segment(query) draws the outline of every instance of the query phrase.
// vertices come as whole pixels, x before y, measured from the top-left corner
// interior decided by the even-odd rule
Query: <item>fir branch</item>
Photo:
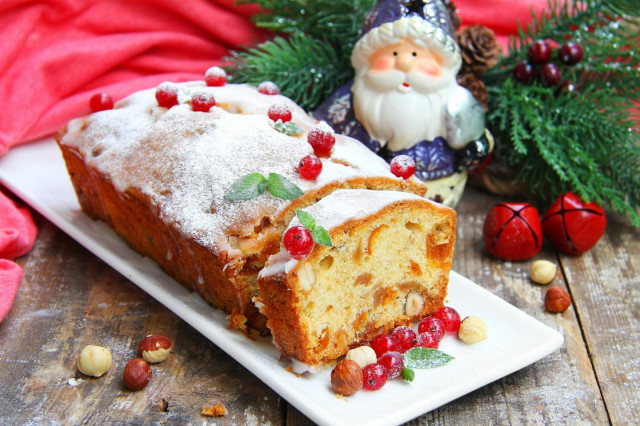
[[[548,13],[538,16],[511,41],[509,55],[502,57],[498,65],[482,76],[490,92],[488,124],[497,135],[496,158],[506,163],[517,172],[515,181],[525,183],[531,193],[547,205],[563,192],[572,191],[586,200],[592,200],[627,215],[635,226],[640,226],[640,147],[637,103],[640,95],[640,58],[635,51],[640,36],[637,0],[594,0],[587,2],[550,0]],[[516,63],[527,58],[528,47],[537,39],[550,40],[560,44],[569,39],[579,42],[584,52],[583,60],[573,67],[563,66],[563,79],[577,83],[580,93],[560,94],[536,80],[532,83],[518,83],[511,76]]]
[[[288,40],[281,37],[277,37],[245,52],[233,52],[230,59],[233,65],[226,69],[233,76],[234,82],[245,83],[256,85],[265,80],[271,80],[279,86],[283,94],[298,102],[306,110],[312,109],[350,78],[353,71],[349,68],[334,66],[338,61],[337,53],[327,44],[300,33],[294,33]]]
[[[341,60],[348,60],[355,42],[360,36],[362,25],[367,14],[376,5],[376,0],[317,0],[313,1],[297,0],[256,0],[265,12],[253,16],[254,22],[259,26],[283,34],[304,33],[317,40],[321,40],[333,46]]]

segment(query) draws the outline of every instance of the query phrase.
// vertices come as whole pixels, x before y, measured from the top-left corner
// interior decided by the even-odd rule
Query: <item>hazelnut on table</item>
[[[88,376],[99,377],[106,373],[111,368],[112,362],[112,356],[109,350],[103,347],[94,345],[87,345],[82,350],[77,360],[77,367],[80,372]]]

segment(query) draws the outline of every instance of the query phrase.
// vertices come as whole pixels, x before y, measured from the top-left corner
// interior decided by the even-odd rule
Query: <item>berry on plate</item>
[[[453,308],[447,306],[443,306],[436,311],[432,316],[438,319],[442,322],[447,332],[452,332],[457,333],[461,322],[461,318],[458,312]]]
[[[387,382],[388,378],[388,374],[386,368],[380,364],[375,363],[366,366],[362,369],[363,379],[363,389],[374,391],[380,389]]]

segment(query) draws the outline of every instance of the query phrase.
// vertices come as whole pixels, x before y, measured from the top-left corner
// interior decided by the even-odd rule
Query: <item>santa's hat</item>
[[[457,73],[461,63],[461,58],[458,46],[453,37],[453,32],[448,13],[446,8],[440,0],[381,0],[369,14],[364,24],[363,35],[358,41],[353,49],[351,59],[353,67],[358,70],[368,65],[369,56],[380,48],[397,43],[402,38],[406,38],[414,42],[417,46],[435,51],[442,57],[444,65]]]

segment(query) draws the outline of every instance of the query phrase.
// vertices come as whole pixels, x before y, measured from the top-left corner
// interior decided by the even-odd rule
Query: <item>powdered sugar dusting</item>
[[[301,158],[313,152],[304,135],[300,137],[287,136],[273,129],[272,122],[267,116],[268,108],[275,103],[285,104],[292,112],[294,122],[307,131],[317,123],[288,98],[278,95],[263,95],[251,86],[229,84],[219,87],[208,87],[202,81],[176,84],[182,93],[202,92],[213,95],[218,103],[210,112],[194,112],[187,102],[168,109],[159,107],[155,98],[155,89],[139,92],[118,103],[113,110],[104,111],[71,122],[61,143],[76,146],[86,157],[88,163],[110,177],[117,189],[123,192],[129,188],[137,188],[152,198],[159,208],[159,215],[168,223],[180,223],[182,231],[208,247],[227,246],[226,237],[230,235],[249,236],[264,216],[274,218],[290,203],[267,194],[252,200],[237,202],[224,201],[224,196],[235,181],[246,174],[258,172],[266,176],[270,173],[280,173],[306,192],[330,183],[360,176],[373,176],[396,179],[390,172],[387,164],[356,140],[338,136],[332,157],[323,160],[323,170],[316,181],[306,181],[297,174],[296,167]]]

